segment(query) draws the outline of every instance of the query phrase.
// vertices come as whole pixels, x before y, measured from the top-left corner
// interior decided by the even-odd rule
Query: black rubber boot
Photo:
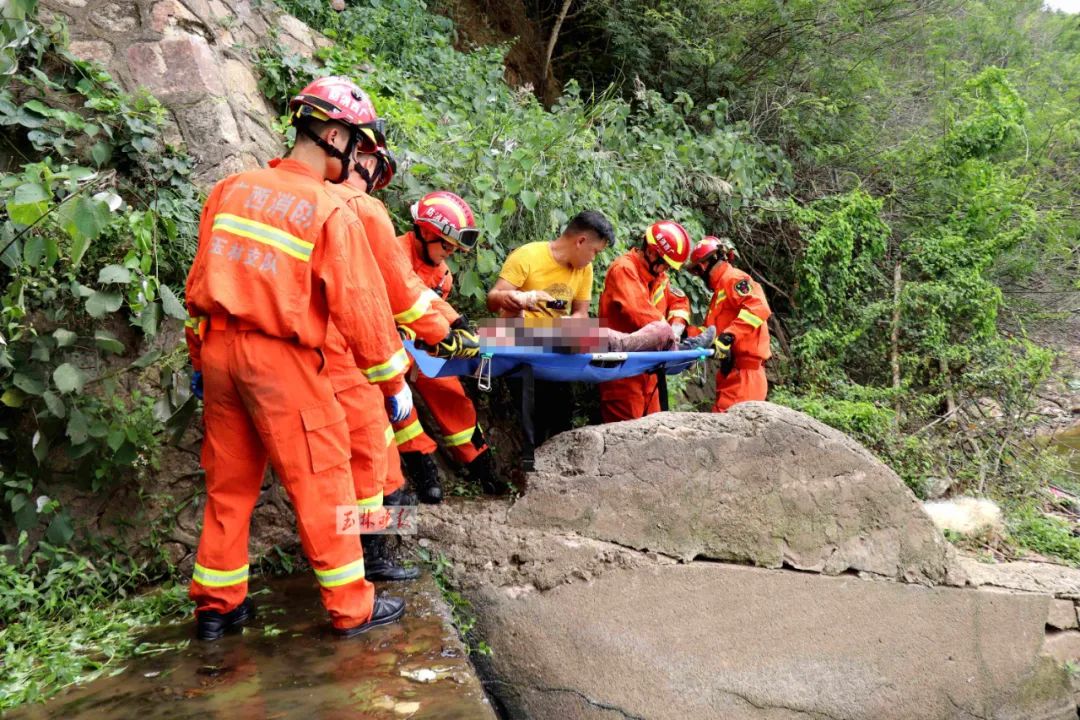
[[[401,456],[405,464],[406,470],[411,479],[420,502],[430,504],[439,504],[443,498],[443,491],[438,469],[430,455],[417,452],[402,452]]]
[[[407,568],[396,563],[389,549],[389,537],[385,535],[363,534],[361,540],[363,550],[365,574],[366,579],[373,582],[414,580],[420,576],[419,568],[411,567]]]
[[[408,491],[403,487],[388,495],[384,496],[383,501],[383,506],[415,506],[417,503],[417,497]]]
[[[492,466],[490,451],[485,450],[465,466],[469,481],[478,484],[485,495],[501,495],[507,493],[507,487],[505,483],[495,477],[494,470]]]
[[[240,605],[227,613],[223,614],[212,610],[200,611],[196,613],[198,639],[205,641],[215,641],[221,638],[227,632],[237,631],[255,617],[255,608],[250,598],[245,598]]]
[[[392,623],[400,619],[404,613],[405,601],[400,598],[380,595],[375,598],[372,616],[367,622],[355,627],[343,629],[333,628],[336,634],[345,638],[350,638],[365,632],[371,628]]]

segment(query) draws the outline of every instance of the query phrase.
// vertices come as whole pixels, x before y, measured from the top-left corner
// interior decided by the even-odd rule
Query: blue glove
[[[202,371],[194,371],[191,376],[190,384],[190,388],[192,392],[200,401],[204,399],[203,376]]]
[[[413,408],[413,400],[411,390],[407,384],[404,384],[402,390],[390,397],[386,398],[386,407],[389,418],[392,423],[400,422],[406,419],[410,414]]]

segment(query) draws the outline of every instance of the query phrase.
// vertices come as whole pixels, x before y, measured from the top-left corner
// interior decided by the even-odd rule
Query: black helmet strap
[[[310,139],[327,154],[340,160],[342,164],[342,169],[338,179],[330,181],[336,184],[344,182],[349,177],[351,159],[358,141],[359,131],[354,128],[350,129],[349,139],[345,151],[338,149],[318,135],[307,122],[297,123],[297,129]],[[370,174],[362,167],[356,164],[356,169],[370,188]]]

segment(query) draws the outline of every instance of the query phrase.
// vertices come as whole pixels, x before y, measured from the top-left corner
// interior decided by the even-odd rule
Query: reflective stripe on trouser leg
[[[384,510],[383,503],[384,493],[381,491],[374,496],[358,499],[357,504],[361,514],[360,525],[362,532],[381,530],[387,527],[389,520],[389,514]]]
[[[486,449],[487,445],[481,427],[477,425],[466,429],[459,433],[443,437],[444,443],[457,460],[463,464],[468,464]]]
[[[340,567],[314,571],[321,588],[336,588],[365,578],[364,560],[361,558],[353,562]]]
[[[394,433],[393,437],[396,444],[403,445],[424,432],[423,428],[418,417],[412,419],[409,423]]]
[[[448,447],[454,447],[462,445],[471,441],[476,431],[476,426],[471,426],[460,432],[450,435],[444,435],[442,439]]]
[[[247,582],[249,578],[249,565],[245,565],[240,568],[231,570],[220,570],[205,567],[195,562],[192,580],[206,587],[215,588],[227,587]]]
[[[232,372],[271,461],[295,509],[298,530],[302,546],[320,581],[320,596],[336,628],[356,627],[370,619],[374,600],[374,586],[363,578],[360,537],[339,527],[339,508],[356,509],[356,497],[350,472],[350,435],[346,412],[335,396],[328,373],[320,373],[317,351],[259,333],[238,333],[232,343],[236,359]],[[383,424],[370,424],[377,429],[381,445]]]
[[[259,496],[267,462],[267,452],[230,373],[230,346],[235,334],[227,332],[208,333],[202,347],[204,388],[211,390],[204,403],[204,435],[201,452],[201,463],[205,471],[206,495],[202,526],[189,595],[196,602],[196,609],[226,613],[238,606],[247,595],[249,533],[252,512]]]
[[[417,452],[423,454],[430,454],[436,451],[437,445],[425,432],[419,420],[415,406],[409,416],[404,420],[393,425],[395,432],[395,440],[399,452]],[[418,386],[414,384],[412,389],[417,390]]]
[[[477,418],[474,405],[457,377],[434,378],[419,376],[414,384],[415,389],[419,394],[438,425],[448,449],[459,463],[467,464],[475,459],[482,450],[471,442],[474,429],[477,425]]]

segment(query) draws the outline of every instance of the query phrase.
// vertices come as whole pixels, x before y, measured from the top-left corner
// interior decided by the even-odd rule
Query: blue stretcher
[[[597,383],[629,377],[644,373],[662,371],[666,376],[681,373],[700,360],[712,355],[712,350],[696,350],[620,353],[616,352],[571,354],[550,352],[524,347],[483,347],[479,358],[448,360],[437,358],[417,349],[411,341],[405,341],[405,346],[422,373],[429,377],[466,376],[477,377],[483,386],[488,378],[519,373],[527,366],[531,368],[535,378],[553,382],[576,382]]]
[[[481,390],[490,390],[491,377],[513,376],[522,377],[522,422],[524,438],[521,462],[525,470],[532,470],[535,439],[533,416],[535,379],[553,382],[574,382],[597,383],[634,376],[649,372],[657,373],[661,410],[667,410],[666,376],[680,373],[714,354],[711,349],[653,352],[618,352],[573,354],[550,352],[528,347],[482,347],[479,358],[444,360],[417,349],[410,340],[404,344],[420,372],[429,377],[467,376],[476,377]]]

